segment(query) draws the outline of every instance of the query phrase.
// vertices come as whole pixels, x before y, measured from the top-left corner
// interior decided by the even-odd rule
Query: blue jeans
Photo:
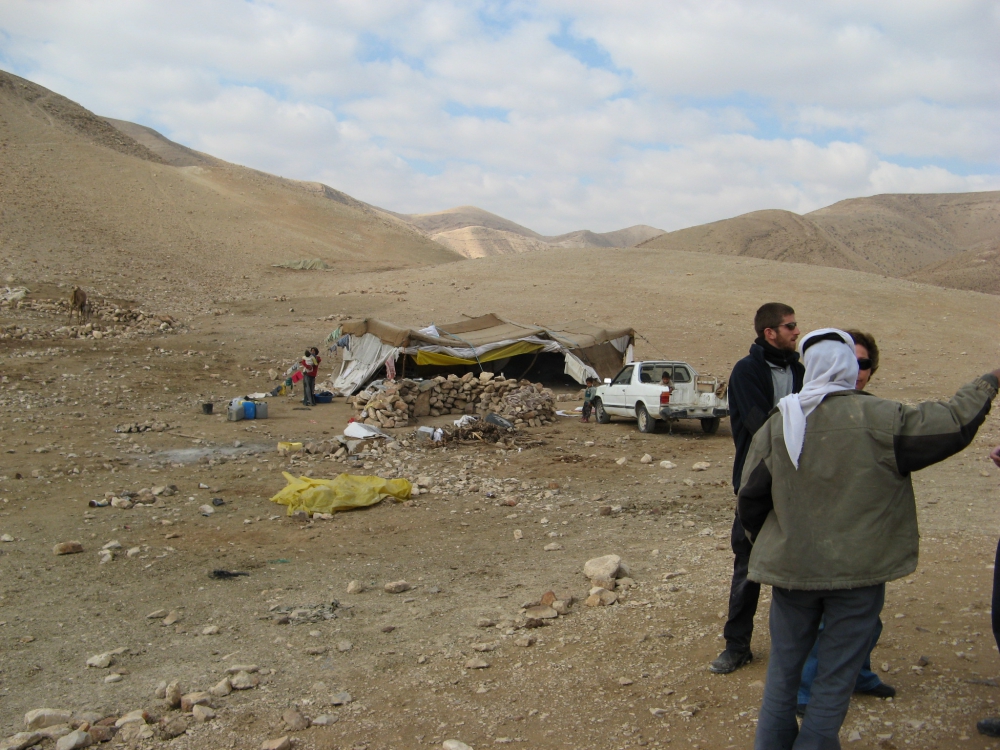
[[[838,734],[848,710],[853,689],[862,664],[870,649],[871,638],[884,603],[885,585],[880,584],[864,588],[832,590],[791,590],[773,587],[770,614],[771,643],[766,683],[755,738],[755,750],[840,750]],[[799,728],[796,718],[796,701],[803,665],[819,638],[818,671],[812,690],[812,700]],[[820,635],[819,628],[822,619],[826,627]]]
[[[883,628],[882,620],[879,618],[872,638],[870,647],[855,683],[854,692],[863,692],[872,690],[882,684],[881,679],[871,670],[871,652],[877,644]],[[811,651],[803,668],[801,681],[798,691],[798,705],[805,705],[809,704],[811,687],[817,672],[819,643],[818,638],[816,643]],[[821,633],[825,625],[821,621],[820,628]]]

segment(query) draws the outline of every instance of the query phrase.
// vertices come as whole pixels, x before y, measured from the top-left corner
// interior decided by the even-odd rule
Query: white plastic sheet
[[[334,389],[346,396],[354,394],[384,363],[390,357],[394,359],[398,356],[400,349],[382,343],[377,336],[367,333],[360,337],[351,336],[351,345],[344,353],[344,360],[339,374],[334,383]]]

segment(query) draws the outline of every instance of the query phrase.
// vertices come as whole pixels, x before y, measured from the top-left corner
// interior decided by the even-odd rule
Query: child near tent
[[[588,422],[593,408],[593,400],[596,394],[597,382],[596,378],[588,377],[585,381],[586,389],[584,395],[584,399],[582,417],[581,422]]]

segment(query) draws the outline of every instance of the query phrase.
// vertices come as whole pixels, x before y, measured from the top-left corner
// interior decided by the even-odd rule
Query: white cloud
[[[993,50],[1000,26],[1000,9],[990,0],[952,0],[876,4],[854,0],[838,3],[634,0],[626,5],[585,0],[528,2],[262,2],[164,3],[136,0],[7,0],[0,24],[0,64],[70,97],[101,114],[143,122],[196,149],[292,178],[321,180],[366,201],[399,211],[430,211],[471,202],[551,235],[583,227],[604,231],[642,222],[670,229],[768,207],[805,212],[847,197],[878,193],[1000,189],[1000,60]]]

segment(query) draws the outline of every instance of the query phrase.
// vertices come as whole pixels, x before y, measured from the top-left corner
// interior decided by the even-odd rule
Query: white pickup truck
[[[729,416],[727,384],[715,377],[699,375],[692,366],[684,362],[662,361],[643,361],[628,364],[612,379],[607,380],[597,389],[593,405],[597,421],[603,424],[610,422],[612,415],[636,419],[640,432],[649,433],[654,432],[658,420],[670,422],[680,419],[699,419],[705,434],[714,434],[718,429],[721,419]],[[661,385],[664,372],[670,377],[671,385]]]

